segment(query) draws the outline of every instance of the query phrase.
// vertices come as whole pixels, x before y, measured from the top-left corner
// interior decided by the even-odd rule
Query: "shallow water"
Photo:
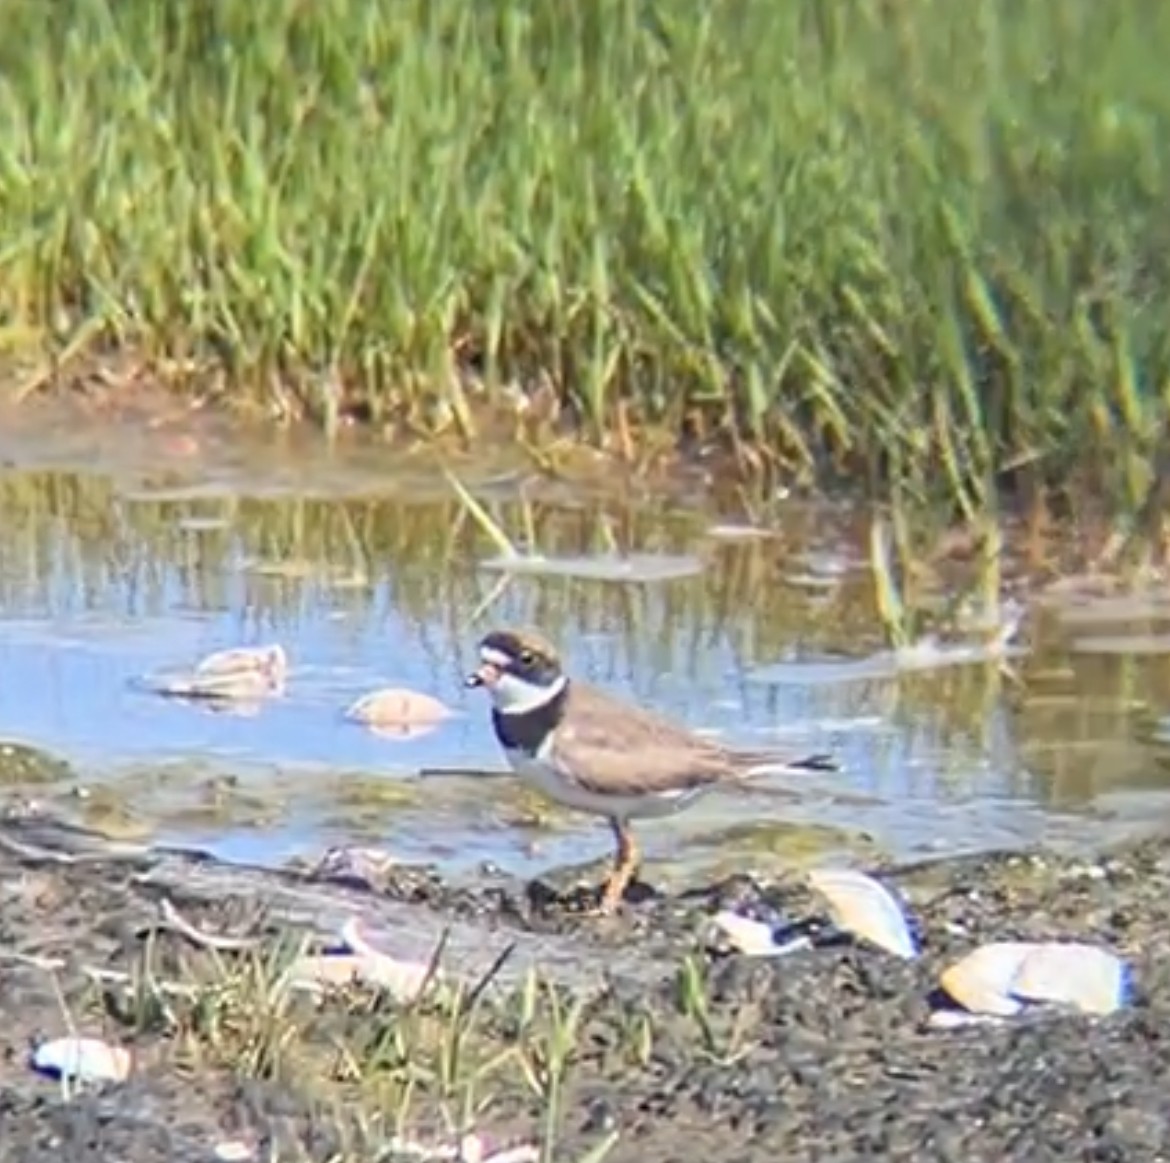
[[[0,789],[7,804],[43,803],[111,832],[202,846],[231,858],[270,863],[342,843],[379,844],[405,859],[437,860],[449,873],[469,872],[485,860],[525,874],[606,855],[609,835],[599,821],[554,811],[505,777],[482,697],[460,685],[487,623],[536,623],[561,644],[575,671],[736,743],[834,751],[845,765],[840,775],[766,780],[750,791],[713,795],[680,816],[640,827],[648,856],[664,870],[697,863],[726,869],[876,848],[897,857],[1034,842],[1093,843],[1146,825],[1164,813],[1170,779],[1155,742],[1170,689],[1170,655],[1150,651],[1165,604],[1045,607],[1029,626],[1031,651],[1011,662],[1026,684],[1021,691],[983,664],[891,671],[872,615],[863,549],[849,515],[792,504],[767,537],[743,536],[696,494],[615,498],[593,489],[543,488],[501,455],[457,466],[515,536],[549,557],[659,554],[670,568],[639,584],[517,571],[478,622],[470,617],[501,583],[497,546],[472,528],[430,459],[354,441],[334,449],[308,438],[240,441],[206,423],[50,425],[25,418],[0,425],[0,738],[36,745],[70,761],[72,777]],[[238,716],[159,697],[140,688],[143,675],[193,663],[216,648],[279,641],[292,663],[286,696]],[[439,696],[457,715],[418,738],[391,741],[343,719],[343,709],[361,694],[389,684]],[[881,667],[839,666],[842,656],[883,658]],[[1090,636],[1108,638],[1106,651],[1085,648]],[[526,519],[519,493],[538,498]]]

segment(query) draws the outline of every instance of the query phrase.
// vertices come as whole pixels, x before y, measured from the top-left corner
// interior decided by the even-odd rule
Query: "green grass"
[[[0,317],[9,349],[32,335],[59,349],[80,335],[128,338],[153,353],[223,362],[242,392],[282,370],[323,420],[336,420],[337,396],[312,386],[339,382],[379,418],[474,430],[481,400],[509,402],[508,383],[545,376],[588,438],[604,439],[624,398],[639,419],[676,428],[688,417],[757,437],[822,482],[843,471],[914,496],[944,492],[967,511],[993,506],[995,473],[1026,460],[1054,481],[1087,470],[1112,496],[1132,504],[1144,483],[1170,364],[1164,304],[1170,258],[1170,89],[1163,81],[1170,11],[1134,0],[955,4],[934,0],[725,0],[700,8],[680,0],[595,0],[591,4],[230,0],[194,5],[133,0],[6,4],[0,78]]]
[[[67,992],[57,986],[69,1031],[102,1027],[104,1036],[117,1045],[130,1040],[137,1048],[142,1069],[175,1073],[194,1081],[196,1090],[222,1072],[243,1080],[261,1079],[285,1088],[285,1093],[305,1109],[306,1120],[331,1125],[352,1150],[329,1156],[338,1161],[420,1155],[443,1159],[443,1147],[498,1121],[498,1104],[514,1112],[509,1122],[527,1131],[522,1140],[539,1142],[541,1160],[598,1161],[614,1146],[616,1135],[600,1135],[582,1158],[555,1149],[566,1111],[563,1090],[575,1067],[584,1026],[601,1027],[611,1043],[613,1057],[631,1068],[646,1069],[656,1033],[649,1011],[610,1004],[603,1013],[590,1014],[590,1002],[530,969],[515,987],[496,987],[505,952],[477,982],[434,984],[412,1000],[356,982],[310,992],[293,984],[295,964],[312,942],[290,929],[241,954],[198,949],[164,950],[152,938],[128,967],[81,966],[82,975],[89,980],[80,986],[72,973]],[[592,998],[592,1011],[602,1011],[603,993]],[[440,967],[441,948],[435,950],[433,968]]]

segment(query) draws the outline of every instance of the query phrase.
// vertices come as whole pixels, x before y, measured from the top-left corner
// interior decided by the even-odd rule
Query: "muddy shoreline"
[[[601,1149],[608,1160],[1154,1160],[1170,1158],[1170,1098],[1170,840],[1151,836],[1088,859],[1040,852],[1002,854],[875,870],[906,899],[919,926],[924,956],[910,963],[861,945],[830,946],[771,960],[715,952],[705,934],[710,913],[729,905],[761,915],[802,915],[815,908],[797,876],[762,885],[746,876],[661,897],[648,890],[619,917],[601,920],[572,911],[585,895],[571,884],[533,886],[489,874],[476,886],[446,884],[431,870],[390,866],[363,884],[326,875],[231,866],[198,854],[105,843],[50,821],[25,819],[0,824],[0,954],[6,1018],[0,1060],[0,1160],[211,1160],[243,1145],[254,1158],[419,1158],[424,1143],[437,1159],[455,1135],[473,1130],[491,1144],[544,1143],[547,1158],[580,1160]],[[1136,1004],[1107,1018],[1037,1016],[1001,1028],[927,1030],[928,999],[940,968],[981,941],[1075,937],[1106,943],[1134,964]],[[512,953],[463,1015],[457,1067],[450,1062],[451,1025],[360,992],[313,1001],[248,991],[293,944],[328,940],[347,916],[358,916],[385,950],[426,961],[445,933],[442,962],[453,981],[478,982],[508,947]],[[130,1047],[136,1067],[128,1083],[69,1095],[28,1068],[31,1041],[68,1032],[68,1025]],[[201,947],[161,920],[168,908],[224,946]],[[698,994],[680,1002],[684,968]],[[524,997],[534,967],[542,985]]]

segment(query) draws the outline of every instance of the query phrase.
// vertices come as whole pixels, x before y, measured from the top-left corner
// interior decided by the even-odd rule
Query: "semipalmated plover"
[[[655,713],[628,703],[588,683],[569,679],[554,648],[534,633],[498,629],[486,635],[479,644],[480,666],[465,679],[468,687],[484,687],[492,698],[494,730],[511,766],[521,780],[564,806],[608,818],[616,841],[616,864],[603,886],[599,912],[609,913],[619,904],[640,860],[629,824],[634,818],[663,816],[678,811],[715,786],[786,769],[835,770],[837,765],[824,754],[790,760],[771,752],[737,750],[702,737]]]

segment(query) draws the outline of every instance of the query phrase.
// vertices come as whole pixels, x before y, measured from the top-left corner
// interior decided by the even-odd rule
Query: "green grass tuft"
[[[130,0],[11,5],[0,66],[0,319],[8,345],[31,329],[57,350],[90,327],[170,356],[220,360],[242,384],[264,385],[273,371],[320,384],[338,381],[377,416],[472,428],[477,402],[515,400],[509,385],[546,379],[589,437],[603,438],[627,399],[639,419],[676,426],[693,416],[758,437],[824,481],[832,468],[898,484],[908,495],[944,492],[966,512],[986,507],[1004,466],[1028,460],[1052,480],[1095,466],[1106,487],[1128,498],[1154,440],[1170,362],[1163,293],[1170,275],[1170,89],[1162,81],[1170,10],[1126,0],[1110,4],[862,0],[838,7],[815,0],[745,0],[696,8],[679,0],[596,0],[593,4],[230,0],[192,6]]]

